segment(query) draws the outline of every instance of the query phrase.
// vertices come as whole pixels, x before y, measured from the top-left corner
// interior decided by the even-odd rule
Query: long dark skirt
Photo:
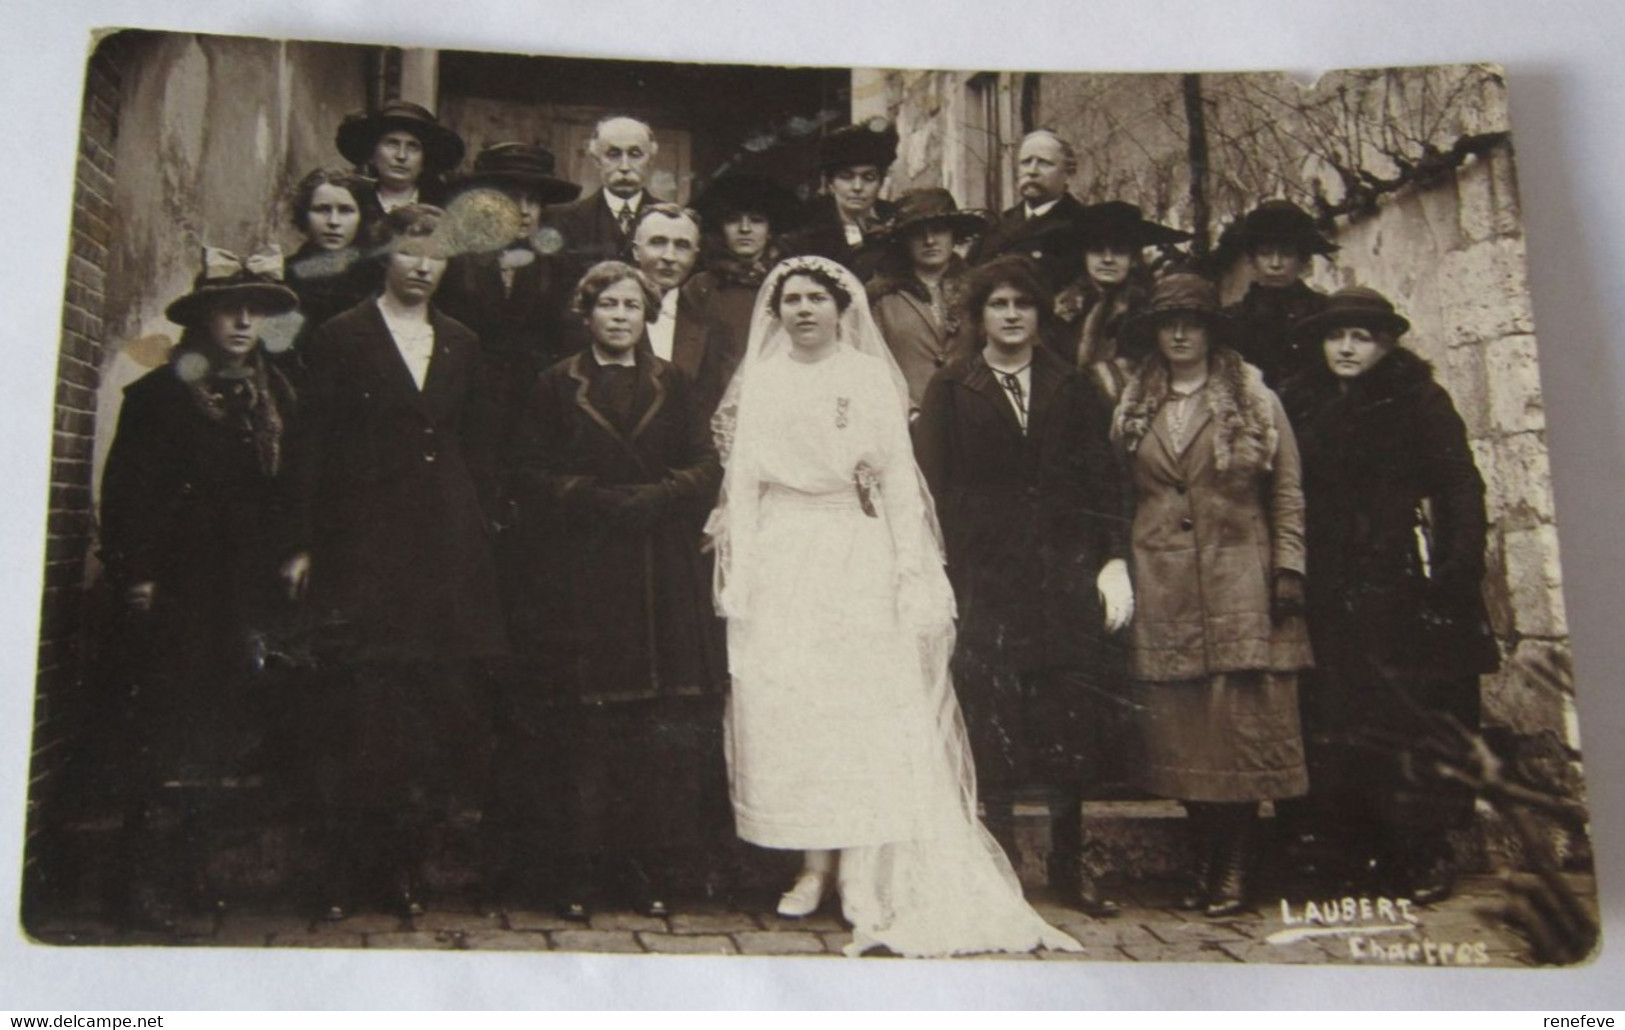
[[[1140,752],[1130,763],[1130,780],[1152,794],[1189,801],[1241,802],[1294,797],[1306,793],[1309,784],[1299,714],[1296,673],[1241,672],[1218,674],[1203,680],[1131,684],[1129,697],[1136,714]]]
[[[552,762],[546,778],[553,789],[553,849],[569,854],[712,848],[731,839],[732,831],[722,739],[722,698],[701,696],[562,706],[554,710],[545,734]]]
[[[1432,677],[1361,666],[1316,670],[1309,680],[1303,703],[1303,718],[1314,807],[1334,814],[1338,823],[1372,822],[1389,829],[1441,830],[1463,826],[1471,820],[1474,794],[1460,785],[1422,781],[1406,774],[1405,758],[1423,738],[1439,730],[1433,721],[1447,714],[1469,730],[1477,729],[1480,717],[1480,692],[1478,676]]]
[[[324,729],[322,792],[328,809],[398,813],[403,818],[433,820],[451,814],[455,806],[477,806],[484,800],[492,730],[489,684],[472,661],[453,659],[360,662],[333,679],[336,694],[327,705],[330,722]]]

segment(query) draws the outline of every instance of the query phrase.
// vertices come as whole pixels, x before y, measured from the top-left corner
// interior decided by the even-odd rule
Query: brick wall
[[[51,847],[48,831],[52,821],[41,816],[51,809],[56,781],[64,777],[81,711],[86,600],[86,558],[93,535],[92,454],[96,423],[97,391],[107,343],[102,317],[110,248],[118,219],[112,203],[115,152],[123,81],[124,40],[116,36],[104,40],[89,60],[83,101],[55,403],[47,539],[25,866],[28,875],[39,879],[49,864],[40,856]]]

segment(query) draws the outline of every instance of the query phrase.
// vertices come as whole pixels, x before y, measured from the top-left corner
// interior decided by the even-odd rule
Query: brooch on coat
[[[854,471],[853,480],[861,509],[867,517],[879,518],[873,499],[878,486],[878,478],[874,469],[865,461],[860,461]]]
[[[837,429],[846,429],[849,423],[850,397],[836,397],[836,408],[835,425]]]

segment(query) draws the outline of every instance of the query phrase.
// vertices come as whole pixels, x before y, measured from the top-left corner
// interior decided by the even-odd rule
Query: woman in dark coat
[[[781,240],[785,256],[815,255],[839,262],[864,282],[873,276],[885,248],[884,229],[896,211],[891,203],[878,198],[896,157],[900,139],[896,129],[881,118],[860,124],[841,127],[820,138],[818,156],[824,192],[808,202],[802,226]]]
[[[490,731],[489,702],[475,663],[507,652],[491,553],[488,511],[494,455],[493,410],[477,337],[429,303],[446,265],[436,233],[440,209],[409,204],[385,216],[384,292],[323,324],[310,343],[307,411],[293,464],[291,541],[284,573],[294,594],[306,594],[336,663],[348,674],[337,698],[330,742],[329,849],[335,864],[327,880],[324,910],[331,919],[345,917],[363,885],[385,888],[389,905],[409,914],[421,910],[419,879],[429,833],[462,803],[479,802]]]
[[[383,215],[370,180],[349,171],[316,168],[295,186],[290,203],[291,222],[305,240],[287,264],[287,284],[299,296],[300,328],[278,355],[279,366],[298,382],[303,376],[302,352],[312,333],[330,318],[360,303],[378,289],[378,265],[366,257],[378,221]]]
[[[1132,635],[1131,692],[1143,753],[1132,773],[1139,787],[1185,802],[1197,849],[1197,889],[1186,902],[1217,918],[1245,908],[1258,801],[1302,796],[1308,785],[1299,720],[1297,674],[1311,665],[1309,638],[1301,615],[1306,564],[1299,460],[1291,426],[1260,373],[1226,344],[1229,326],[1212,285],[1194,274],[1164,277],[1130,332],[1148,334],[1156,351],[1129,380],[1114,415],[1111,436],[1127,456],[1135,501],[1132,554],[1136,607]]]
[[[1278,199],[1263,202],[1224,232],[1215,255],[1215,266],[1226,267],[1237,252],[1245,255],[1252,282],[1241,299],[1224,310],[1237,326],[1237,345],[1245,359],[1263,372],[1266,384],[1276,390],[1290,378],[1321,363],[1321,356],[1292,332],[1295,324],[1323,309],[1327,296],[1301,280],[1311,271],[1314,257],[1334,254],[1339,247],[1320,232],[1310,214],[1288,200]]]
[[[1452,887],[1453,867],[1446,831],[1463,826],[1472,814],[1472,793],[1445,784],[1409,782],[1402,773],[1401,756],[1445,714],[1472,730],[1479,722],[1479,677],[1500,664],[1481,593],[1487,528],[1483,481],[1475,465],[1462,420],[1428,363],[1398,344],[1409,324],[1380,293],[1354,286],[1332,294],[1323,312],[1303,321],[1294,329],[1303,349],[1318,349],[1325,360],[1287,383],[1283,397],[1303,454],[1308,545],[1313,565],[1307,604],[1318,664],[1303,712],[1320,830],[1340,829],[1346,850],[1387,870],[1389,888],[1423,903],[1444,898]]]
[[[692,374],[699,402],[708,414],[716,409],[743,355],[760,285],[779,257],[779,239],[796,225],[801,204],[795,194],[767,176],[739,174],[716,178],[692,204],[702,218],[702,269],[682,285],[683,302],[696,320],[708,327],[703,354]]]
[[[617,261],[590,268],[578,288],[574,307],[586,323],[593,346],[545,371],[535,386],[523,418],[516,455],[528,578],[535,592],[514,618],[540,684],[539,709],[526,714],[551,773],[547,782],[558,801],[550,842],[562,855],[560,910],[569,919],[586,920],[605,875],[619,872],[629,901],[652,915],[669,911],[669,871],[679,851],[721,846],[729,837],[727,790],[721,746],[721,693],[727,677],[720,624],[713,612],[699,547],[704,518],[715,499],[722,471],[710,437],[708,414],[697,407],[687,378],[643,344],[645,319],[659,315],[659,290],[641,272]]]
[[[1052,808],[1052,879],[1096,916],[1116,911],[1081,868],[1080,785],[1096,775],[1099,692],[1114,662],[1105,635],[1126,625],[1133,608],[1126,565],[1127,537],[1121,510],[1124,482],[1107,442],[1108,414],[1073,370],[1038,342],[1052,302],[1036,265],[1023,257],[1001,257],[975,269],[967,288],[967,315],[982,346],[944,368],[930,381],[914,431],[918,462],[936,502],[960,621],[953,676],[969,735],[988,826],[1008,849],[1013,846],[1013,803],[1020,794],[1042,789]]]
[[[1115,404],[1127,376],[1147,355],[1131,348],[1126,325],[1147,306],[1152,289],[1152,271],[1143,257],[1147,247],[1167,247],[1189,239],[1191,234],[1145,219],[1139,207],[1122,201],[1111,201],[1085,206],[1074,221],[1084,261],[1077,279],[1056,294],[1055,311],[1060,325],[1049,341],[1069,364],[1087,372],[1111,405]]]
[[[446,199],[446,177],[461,163],[466,146],[458,134],[438,121],[433,113],[418,104],[391,98],[376,111],[351,113],[343,119],[335,135],[335,148],[361,172],[376,181],[377,199],[385,211],[412,204],[440,205]]]
[[[247,693],[278,611],[275,490],[285,465],[285,442],[296,411],[293,390],[264,354],[259,335],[268,317],[295,309],[298,300],[267,267],[249,271],[231,254],[207,248],[193,291],[168,306],[167,317],[186,328],[167,362],[127,388],[102,483],[102,559],[125,607],[131,672],[122,737],[132,748],[125,779],[131,795],[127,821],[132,887],[127,917],[141,923],[164,923],[180,895],[200,886],[211,843],[210,813],[203,803],[222,777],[246,773],[245,755],[264,734],[250,714]]]

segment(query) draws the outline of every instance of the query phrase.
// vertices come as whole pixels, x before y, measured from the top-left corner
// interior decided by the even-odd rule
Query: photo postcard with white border
[[[21,914],[35,946],[508,950],[706,955],[995,956],[1049,960],[1511,968],[1583,964],[1600,947],[1596,891],[1506,76],[1490,64],[1346,70],[1306,87],[1284,74],[943,71],[622,61],[125,30],[100,36],[86,66],[54,413],[49,514]]]

